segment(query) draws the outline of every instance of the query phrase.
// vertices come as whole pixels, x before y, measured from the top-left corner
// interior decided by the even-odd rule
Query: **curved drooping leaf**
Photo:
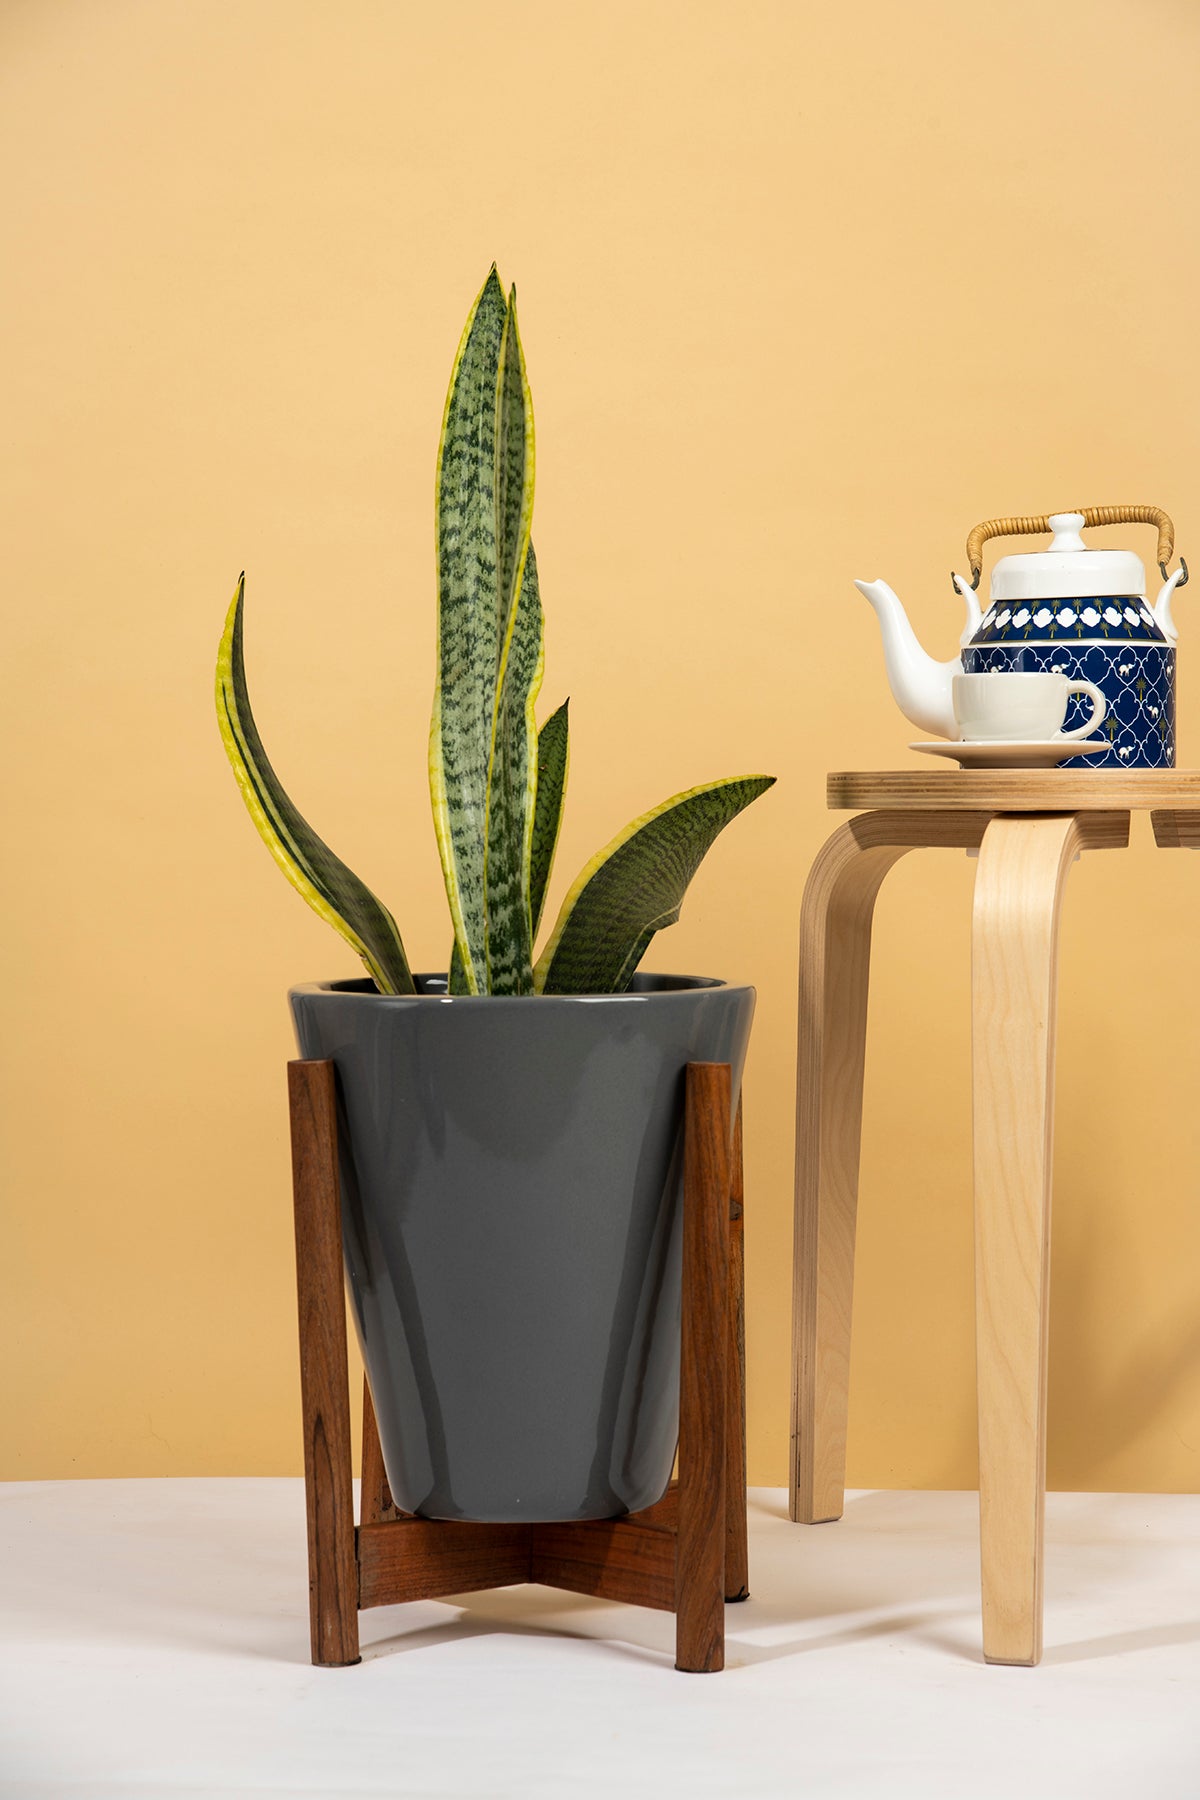
[[[676,921],[689,883],[720,830],[774,782],[774,777],[748,776],[700,786],[676,796],[634,822],[587,864],[567,895],[553,933],[534,973],[537,991],[547,993],[607,993],[624,991],[654,933]]]
[[[533,934],[539,928],[561,822],[569,759],[568,700],[564,702],[542,725],[537,740],[537,782],[530,861],[530,903]]]
[[[497,496],[497,394],[507,307],[494,265],[468,317],[452,373],[439,445],[437,474],[438,666],[430,737],[429,772],[435,825],[449,904],[469,992],[485,992],[487,980],[484,859],[487,821],[487,790],[492,744],[497,678],[503,639],[500,624],[508,609],[498,587]]]
[[[537,729],[533,710],[543,675],[543,625],[533,544],[528,545],[520,594],[514,609],[501,670],[494,745],[488,790],[488,836],[485,864],[489,994],[531,994],[533,990],[532,950],[533,940],[529,877],[538,773]]]
[[[286,794],[267,757],[251,711],[244,669],[243,640],[244,576],[239,579],[219,649],[216,679],[217,712],[223,743],[254,825],[286,877],[311,907],[357,951],[383,994],[413,993],[415,989],[401,938],[390,912],[312,830]]]

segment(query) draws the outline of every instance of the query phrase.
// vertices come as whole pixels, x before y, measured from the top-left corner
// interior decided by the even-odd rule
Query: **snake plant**
[[[655,933],[677,920],[686,888],[717,833],[774,781],[758,774],[723,780],[680,793],[632,822],[588,863],[572,885],[540,957],[534,951],[561,820],[570,748],[566,701],[538,729],[534,711],[543,676],[543,617],[531,531],[534,487],[533,416],[513,290],[507,297],[493,266],[468,316],[452,371],[437,462],[438,652],[428,760],[433,813],[453,930],[449,985],[453,993],[518,995],[622,992]],[[250,708],[243,654],[244,575],[237,584],[219,650],[215,696],[222,739],[249,812],[273,857],[308,904],[353,946],[382,993],[416,992],[400,933],[390,912],[313,831],[290,800],[267,757]]]

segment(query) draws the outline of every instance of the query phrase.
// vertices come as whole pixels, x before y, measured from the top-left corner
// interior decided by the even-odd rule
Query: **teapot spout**
[[[922,732],[957,740],[959,733],[952,702],[952,680],[963,671],[960,656],[942,664],[929,656],[918,643],[899,598],[885,581],[855,581],[855,585],[875,610],[880,623],[887,676],[894,699],[907,718]],[[974,625],[969,618],[964,642],[978,623],[978,607],[973,594],[969,596],[969,611],[974,608]]]

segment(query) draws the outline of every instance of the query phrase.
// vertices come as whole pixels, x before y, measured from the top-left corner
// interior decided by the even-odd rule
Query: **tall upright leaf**
[[[532,401],[518,325],[515,285],[509,294],[495,398],[497,581],[498,639],[502,645],[507,637],[513,604],[520,591],[524,563],[530,540],[535,484],[535,440]]]
[[[533,934],[539,928],[561,822],[569,759],[568,700],[564,702],[541,726],[537,741],[538,761],[536,799],[530,862],[530,902]]]
[[[533,927],[530,894],[530,869],[538,772],[537,731],[533,710],[543,675],[543,625],[533,544],[528,545],[520,594],[514,609],[501,670],[495,735],[488,793],[488,835],[486,861],[488,992],[495,994],[530,994],[534,991],[532,961]]]
[[[401,938],[391,914],[307,824],[285,792],[268,759],[251,710],[244,669],[243,636],[244,576],[240,577],[219,648],[216,679],[217,710],[222,739],[251,818],[276,862],[307,903],[357,951],[383,994],[416,992]]]
[[[510,297],[501,351],[496,408],[496,521],[498,588],[503,636],[495,696],[489,773],[485,875],[487,986],[489,993],[529,994],[533,991],[529,865],[537,776],[537,741],[534,706],[543,670],[542,616],[535,559],[530,538],[534,488],[534,446],[533,415],[518,327],[515,288]]]
[[[603,993],[624,991],[655,932],[677,921],[687,886],[718,833],[774,782],[774,777],[748,776],[697,787],[674,797],[632,823],[585,867],[566,897],[551,938],[535,970],[536,991],[547,993]]]
[[[537,737],[537,779],[530,861],[530,904],[532,933],[535,937],[540,924],[560,828],[569,760],[568,701],[564,702],[542,725]],[[448,987],[451,994],[465,995],[468,991],[460,954],[456,943],[452,945]]]
[[[504,294],[493,266],[468,318],[452,372],[439,446],[437,475],[438,667],[430,739],[430,781],[435,825],[449,905],[469,992],[487,990],[486,916],[484,863],[487,821],[487,788],[492,745],[497,679],[502,646],[497,533],[497,402],[501,348],[507,316]]]

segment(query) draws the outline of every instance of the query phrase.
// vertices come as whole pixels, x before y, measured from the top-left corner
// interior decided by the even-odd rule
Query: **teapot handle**
[[[1156,526],[1158,533],[1157,559],[1163,580],[1167,579],[1167,565],[1174,549],[1174,526],[1168,514],[1160,507],[1136,504],[1072,509],[1082,514],[1085,527],[1093,527],[1133,523],[1147,523]],[[998,517],[976,524],[968,535],[966,549],[972,577],[971,588],[978,589],[982,568],[982,547],[987,540],[1002,536],[1050,533],[1050,515]],[[1183,586],[1187,579],[1186,565],[1180,559],[1184,573],[1178,585]]]

